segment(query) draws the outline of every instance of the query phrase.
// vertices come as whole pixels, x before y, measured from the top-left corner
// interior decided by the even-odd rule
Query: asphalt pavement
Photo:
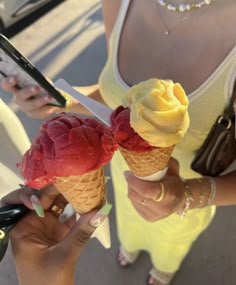
[[[100,0],[67,0],[52,9],[35,22],[13,36],[11,40],[21,52],[27,56],[45,75],[53,80],[64,78],[72,85],[86,85],[95,84],[106,59],[106,48]],[[236,206],[231,207],[219,208],[213,222],[194,244],[172,284],[177,285],[207,285],[211,284],[218,285],[236,285],[236,224],[234,220],[236,216]],[[137,262],[131,267],[124,269],[120,268],[116,260],[118,245],[118,241],[116,233],[115,208],[113,197],[112,182],[108,181],[108,200],[114,205],[110,217],[110,221],[112,240],[112,248],[106,251],[95,239],[91,239],[82,254],[77,267],[75,285],[93,285],[97,284],[110,285],[146,285],[146,277],[151,265],[149,256],[143,252]],[[0,97],[14,110],[24,126],[31,141],[37,133],[43,120],[30,119],[12,104],[10,95],[0,91]],[[0,285],[14,285],[18,284],[10,247],[0,267]],[[9,191],[18,185],[12,184]],[[105,170],[109,176],[109,167]],[[0,147],[0,155],[4,147]]]

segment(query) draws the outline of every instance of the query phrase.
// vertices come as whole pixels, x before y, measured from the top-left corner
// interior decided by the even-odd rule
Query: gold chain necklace
[[[177,12],[186,12],[195,9],[203,7],[201,6],[209,5],[216,0],[204,0],[197,3],[189,4],[185,4],[183,3],[176,5],[173,4],[164,0],[157,0],[158,4],[166,8],[170,11]]]
[[[159,17],[161,21],[161,23],[164,29],[164,32],[165,36],[168,36],[176,27],[182,23],[188,19],[186,18],[189,18],[191,14],[191,12],[190,12],[186,15],[181,20],[171,27],[168,26],[164,20],[158,7],[158,11]]]

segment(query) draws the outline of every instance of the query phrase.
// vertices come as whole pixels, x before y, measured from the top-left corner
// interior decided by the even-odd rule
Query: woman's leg
[[[127,196],[127,184],[124,178],[122,170],[127,168],[121,155],[117,152],[115,154],[111,163],[111,167],[116,205],[116,216],[118,236],[121,244],[126,251],[131,253],[139,250],[143,250],[149,253],[152,261],[153,267],[157,272],[161,272],[162,277],[167,274],[171,275],[178,270],[182,262],[189,250],[195,240],[208,225],[214,216],[215,211],[215,207],[210,207],[192,210],[188,212],[187,216],[183,219],[176,214],[173,214],[166,218],[152,223],[148,222],[137,213]],[[163,282],[157,281],[155,285],[165,284]]]

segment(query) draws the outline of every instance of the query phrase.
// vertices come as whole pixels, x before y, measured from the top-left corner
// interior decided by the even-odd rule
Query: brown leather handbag
[[[197,152],[195,157],[191,164],[191,168],[195,171],[203,175],[212,176],[217,176],[225,170],[236,158],[236,139],[235,128],[236,130],[235,121],[235,114],[233,105],[235,101],[236,95],[236,80],[235,82],[230,102],[228,106],[224,111],[224,112],[217,120],[211,129],[208,135],[203,144]]]

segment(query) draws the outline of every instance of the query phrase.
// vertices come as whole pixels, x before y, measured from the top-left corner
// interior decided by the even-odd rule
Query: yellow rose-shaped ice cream
[[[179,83],[174,83],[173,81],[169,80],[150,79],[150,80],[145,81],[138,84],[129,89],[123,105],[130,108],[131,111],[130,116],[130,123],[133,129],[146,141],[150,144],[157,147],[168,147],[176,144],[185,134],[189,126],[189,118],[187,110],[188,106],[188,100],[185,92]]]

